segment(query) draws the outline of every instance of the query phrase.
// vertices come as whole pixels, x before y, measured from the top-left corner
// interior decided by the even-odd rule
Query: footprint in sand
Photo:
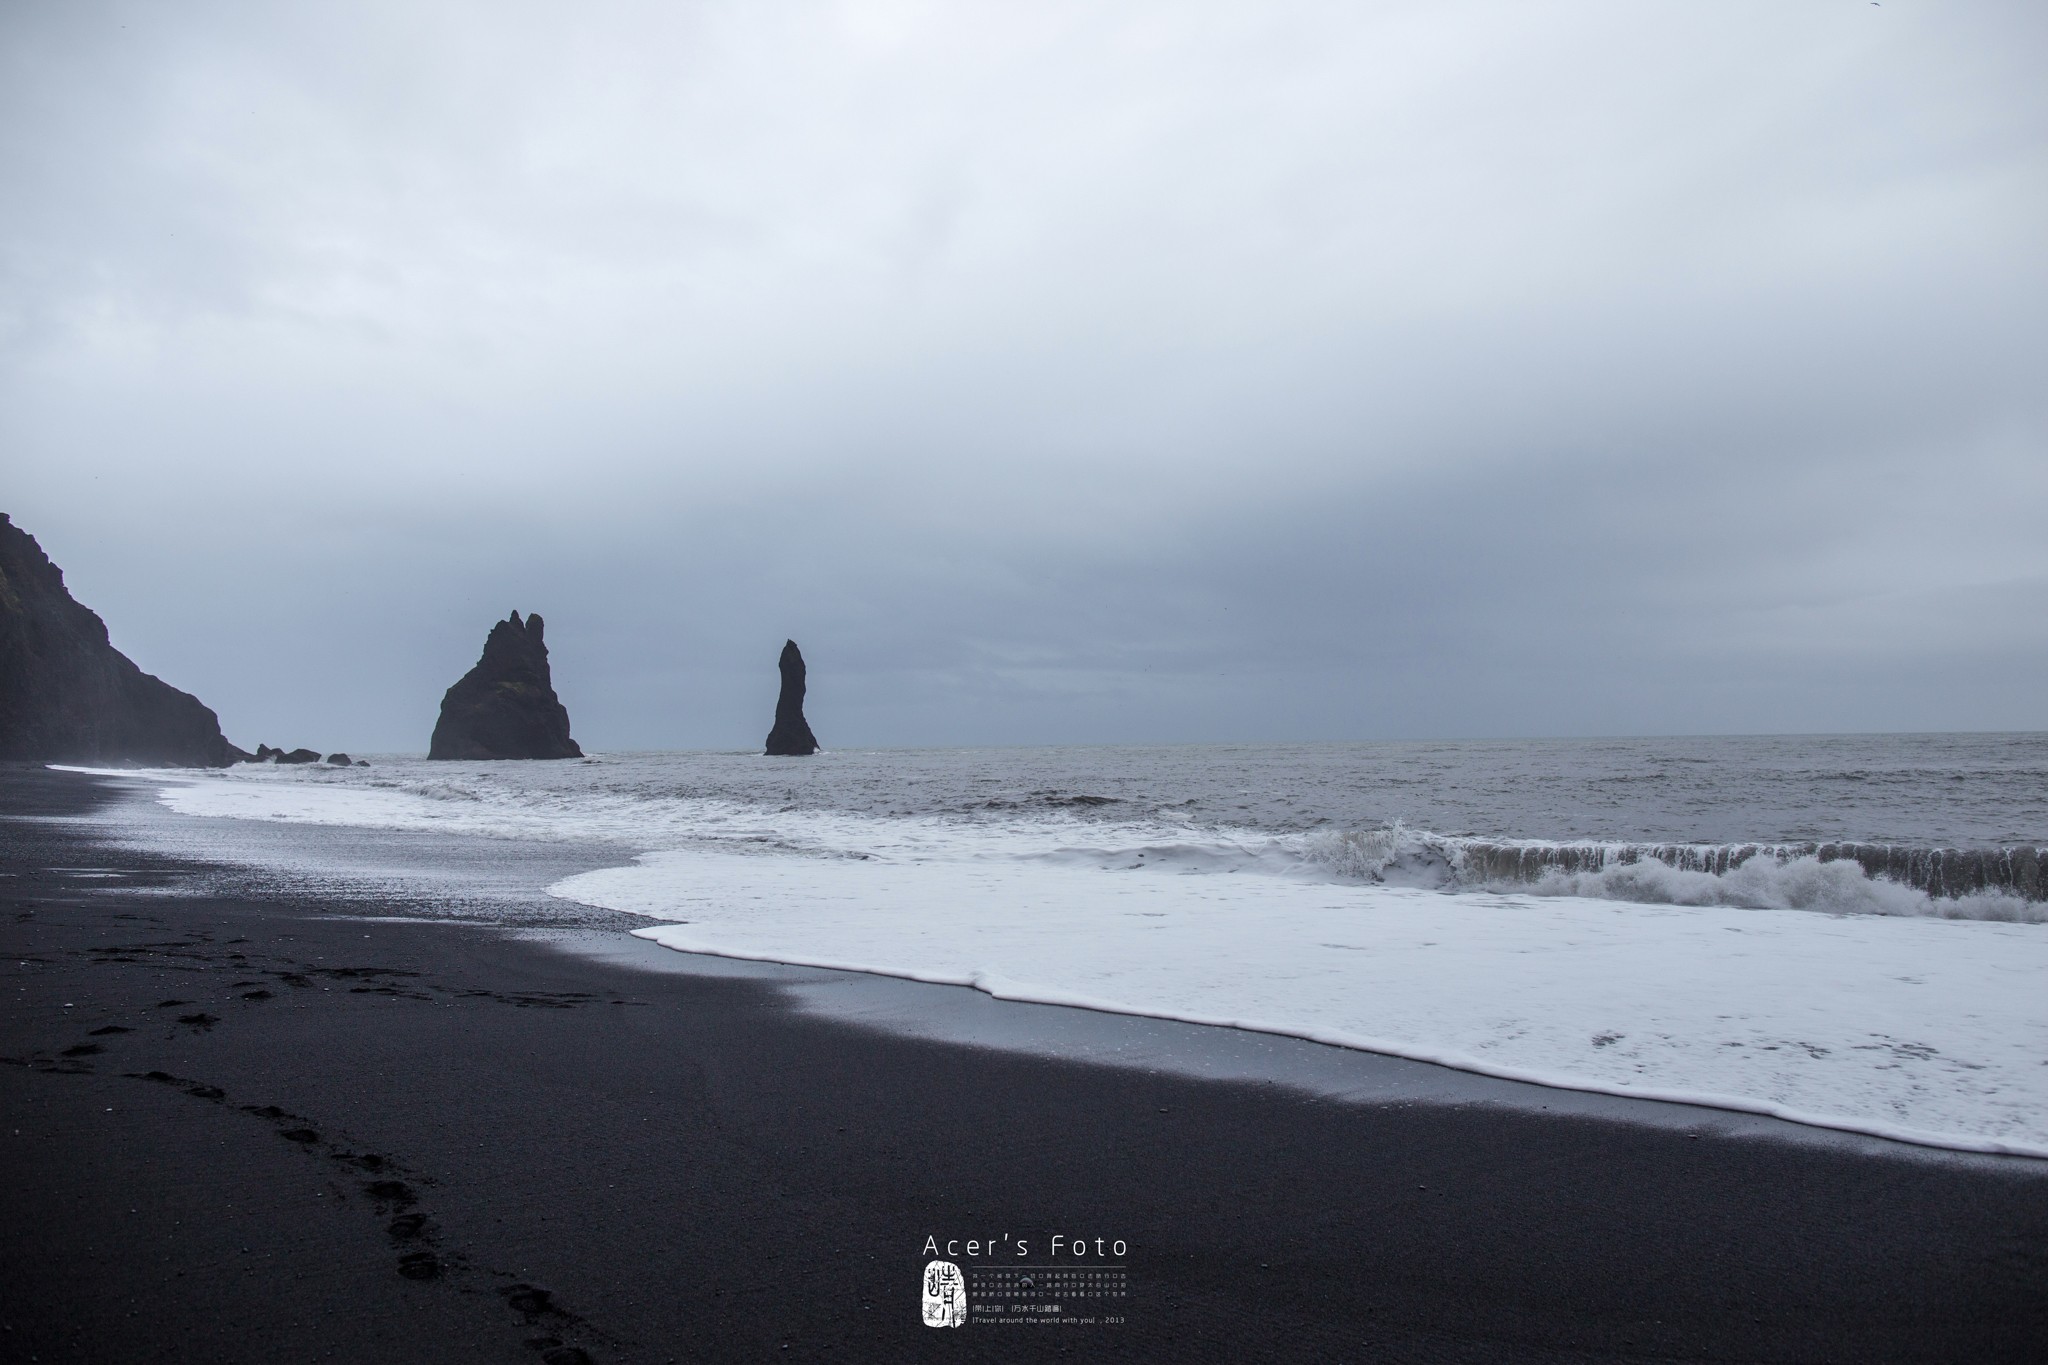
[[[364,1187],[367,1194],[374,1200],[401,1206],[406,1206],[418,1202],[416,1192],[408,1185],[403,1182],[394,1180],[384,1180],[369,1183]]]
[[[551,1294],[547,1291],[529,1286],[517,1286],[507,1292],[506,1297],[509,1306],[526,1315],[535,1316],[547,1313],[551,1308]]]
[[[542,1288],[521,1282],[500,1291],[509,1306],[530,1319],[550,1315],[562,1316],[561,1311],[552,1302],[551,1292]]]
[[[412,1280],[430,1280],[438,1278],[443,1272],[442,1263],[433,1252],[422,1251],[407,1254],[399,1259],[398,1270],[400,1275]]]

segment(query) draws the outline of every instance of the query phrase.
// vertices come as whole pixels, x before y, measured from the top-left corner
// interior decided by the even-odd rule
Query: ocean
[[[2048,1154],[2048,734],[1978,734],[838,751],[792,760],[731,753],[621,753],[550,763],[454,763],[375,755],[369,768],[255,766],[158,774],[160,800],[212,860],[226,848],[302,879],[333,871],[297,866],[290,830],[333,827],[519,849],[580,848],[586,867],[548,885],[565,917],[589,905],[639,916],[642,937],[683,952],[838,968],[968,986],[993,995],[1283,1034],[1558,1086],[1711,1104],[1942,1146]],[[222,843],[222,824],[270,831],[262,842]]]

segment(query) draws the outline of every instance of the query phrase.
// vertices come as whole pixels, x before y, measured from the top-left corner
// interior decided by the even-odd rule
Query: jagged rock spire
[[[816,753],[820,747],[803,714],[803,703],[806,691],[806,665],[796,643],[791,640],[786,642],[778,661],[781,678],[781,688],[776,707],[774,725],[767,739],[765,753],[771,756],[806,756]]]
[[[542,616],[533,613],[523,620],[516,609],[490,631],[479,663],[446,692],[430,744],[431,759],[542,759],[582,757],[582,752],[571,737],[568,713],[553,690]]]

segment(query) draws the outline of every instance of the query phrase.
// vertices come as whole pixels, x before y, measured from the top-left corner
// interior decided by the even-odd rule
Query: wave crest
[[[2048,850],[2029,846],[1976,850],[1859,844],[1701,845],[1478,840],[1409,829],[1397,822],[1377,829],[1326,832],[1308,836],[1300,850],[1311,865],[1341,878],[1414,886],[1509,891],[1551,896],[1579,896],[1651,904],[1787,909],[2036,923],[2048,922]]]

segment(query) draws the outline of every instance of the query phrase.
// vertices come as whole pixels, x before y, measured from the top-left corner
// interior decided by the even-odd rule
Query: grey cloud
[[[238,739],[418,748],[438,697],[506,609],[543,610],[579,736],[595,746],[753,744],[765,730],[775,647],[794,633],[813,662],[814,719],[828,744],[2046,725],[2042,647],[2013,626],[2043,606],[2048,268],[2048,100],[2028,63],[2048,31],[2038,5],[1523,4],[1008,6],[585,7],[12,6],[0,23],[0,175],[16,192],[0,234],[0,419],[10,503],[140,662],[209,699]]]

